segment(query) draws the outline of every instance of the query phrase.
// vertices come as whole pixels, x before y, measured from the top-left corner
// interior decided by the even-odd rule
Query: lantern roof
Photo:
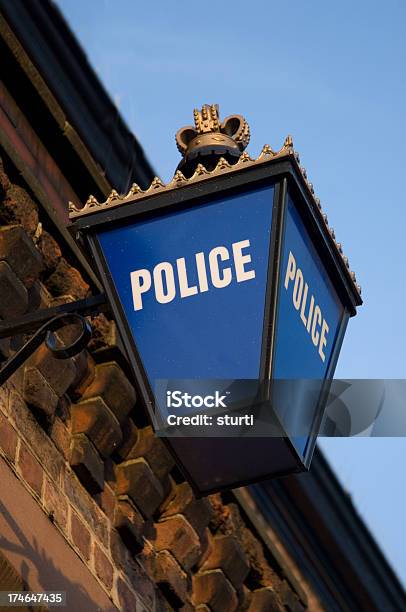
[[[127,194],[120,195],[114,188],[105,201],[100,202],[91,194],[83,207],[79,208],[73,203],[69,201],[69,216],[71,221],[104,211],[109,211],[139,201],[143,201],[154,196],[191,186],[220,176],[237,173],[249,168],[272,164],[278,161],[290,160],[308,195],[314,212],[319,219],[327,237],[335,252],[338,260],[342,262],[342,269],[353,287],[358,298],[358,304],[362,304],[361,287],[358,283],[355,272],[350,269],[349,259],[343,252],[342,244],[337,241],[334,230],[328,223],[328,218],[321,206],[320,199],[316,197],[313,185],[309,180],[305,168],[300,165],[300,156],[294,148],[292,136],[288,135],[280,149],[275,151],[267,143],[256,158],[252,158],[244,149],[249,142],[249,128],[245,119],[239,115],[228,116],[220,125],[217,105],[204,105],[201,111],[194,109],[195,127],[189,126],[180,129],[176,135],[177,147],[184,157],[170,182],[165,184],[156,175],[148,188],[144,190],[134,182]],[[195,162],[194,172],[190,174],[190,163],[187,168],[187,177],[180,168],[193,158]],[[212,149],[203,151],[199,139],[203,137]],[[240,154],[236,155],[231,142],[238,148]],[[216,143],[216,137],[226,141]]]

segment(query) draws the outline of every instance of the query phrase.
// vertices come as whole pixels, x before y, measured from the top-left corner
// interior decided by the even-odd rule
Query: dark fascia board
[[[310,472],[256,485],[250,489],[259,508],[273,525],[279,522],[282,539],[286,540],[291,553],[295,557],[295,548],[302,547],[305,541],[310,546],[309,557],[319,553],[321,565],[330,577],[334,575],[340,579],[339,590],[350,593],[355,599],[369,605],[371,610],[406,610],[406,594],[398,578],[355,508],[349,495],[345,492],[321,451],[317,449],[314,456]],[[301,544],[293,533],[293,526],[300,529]],[[349,609],[354,609],[350,604]]]
[[[339,521],[347,533],[351,541],[356,544],[360,552],[360,560],[369,565],[374,576],[372,587],[376,580],[380,587],[398,603],[400,609],[406,610],[406,594],[397,576],[352,502],[351,497],[342,487],[322,452],[318,449],[314,476],[314,480],[317,484],[318,489],[326,492],[329,500],[331,511],[335,508]],[[312,489],[310,481],[307,492],[308,496],[312,496]]]
[[[155,174],[136,138],[131,133],[87,60],[86,56],[56,5],[48,0],[0,0],[0,10],[59,102],[71,123],[75,128],[111,184],[119,191],[125,192],[134,181],[144,188],[149,185]]]

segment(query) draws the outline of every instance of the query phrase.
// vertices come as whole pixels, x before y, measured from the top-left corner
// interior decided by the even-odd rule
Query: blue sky
[[[180,158],[173,139],[178,127],[192,123],[192,109],[205,103],[219,103],[221,116],[237,113],[244,115],[250,124],[252,136],[248,149],[253,156],[259,153],[263,143],[279,149],[286,134],[291,134],[319,198],[361,284],[365,303],[350,323],[335,376],[353,378],[405,378],[406,323],[405,249],[406,203],[403,194],[406,163],[406,91],[405,78],[406,52],[406,5],[403,0],[367,0],[334,2],[293,0],[287,3],[265,0],[212,3],[118,0],[59,0],[57,2],[84,47],[95,70],[139,140],[161,178],[169,181]],[[404,438],[358,439],[323,440],[321,444],[335,470],[399,576],[406,582],[405,509]]]

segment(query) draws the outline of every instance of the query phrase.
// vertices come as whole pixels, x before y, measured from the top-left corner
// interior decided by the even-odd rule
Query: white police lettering
[[[162,304],[169,303],[175,299],[178,285],[180,298],[186,298],[207,291],[211,288],[221,289],[227,287],[235,279],[238,284],[255,278],[255,270],[248,267],[251,262],[251,256],[247,250],[250,246],[250,240],[243,240],[232,244],[231,252],[227,247],[220,245],[211,249],[207,256],[202,252],[194,254],[189,262],[183,257],[177,259],[175,266],[166,261],[158,263],[152,271],[145,269],[134,270],[130,274],[134,311],[143,310],[143,295],[153,289],[157,301]],[[190,270],[192,265],[197,280],[196,284],[191,284],[188,277],[188,270],[191,277]],[[176,278],[179,283],[174,283]]]
[[[301,320],[314,345],[318,350],[318,354],[324,363],[325,357],[324,349],[327,343],[327,335],[329,331],[329,327],[323,315],[320,307],[315,301],[315,297],[311,295],[308,306],[308,301],[309,287],[304,278],[302,270],[297,267],[296,260],[292,252],[290,252],[287,265],[285,279],[284,283],[285,289],[289,291],[290,284],[292,281],[292,300],[294,308],[299,312]]]

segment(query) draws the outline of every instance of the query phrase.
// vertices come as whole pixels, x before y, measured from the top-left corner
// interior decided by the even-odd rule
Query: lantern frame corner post
[[[266,299],[264,313],[264,322],[261,355],[260,380],[266,384],[268,380],[271,383],[276,333],[276,325],[278,310],[278,304],[279,284],[281,264],[281,257],[284,227],[287,189],[287,178],[283,175],[275,184],[272,223],[269,252]]]
[[[265,383],[264,399],[276,415],[275,408],[272,404],[272,392],[275,382],[274,374],[275,352],[277,339],[278,315],[280,300],[282,265],[282,251],[284,246],[286,222],[288,207],[288,198],[292,197],[295,201],[295,205],[301,219],[311,238],[316,250],[320,255],[322,244],[321,237],[325,238],[323,228],[315,224],[311,214],[312,208],[308,196],[301,186],[302,175],[298,172],[296,160],[292,162],[291,171],[283,175],[276,185],[276,189],[274,206],[275,214],[273,221],[267,293],[269,298],[264,315],[264,331],[261,361],[261,376]],[[311,425],[305,449],[301,456],[292,442],[293,437],[287,433],[286,442],[298,461],[298,471],[305,471],[309,470],[317,439],[322,423],[332,381],[349,319],[356,314],[356,306],[361,304],[362,300],[357,301],[345,282],[337,283],[338,277],[337,270],[332,270],[333,264],[330,250],[326,259],[328,263],[327,270],[331,278],[337,279],[334,285],[343,306],[343,311],[339,324],[327,370],[324,376],[319,399]],[[266,311],[270,308],[270,314]]]
[[[113,279],[96,234],[91,231],[86,233],[87,244],[90,254],[96,265],[100,275],[110,306],[121,339],[133,374],[137,390],[143,401],[147,410],[148,416],[152,424],[154,424],[153,414],[155,402],[153,393],[146,373],[123,308],[115,288]]]

